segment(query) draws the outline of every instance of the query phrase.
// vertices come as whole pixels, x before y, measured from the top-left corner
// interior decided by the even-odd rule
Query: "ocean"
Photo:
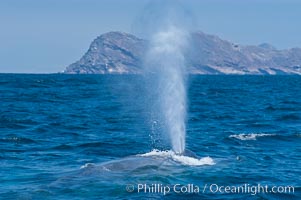
[[[147,92],[144,77],[137,75],[75,75],[53,74],[43,75],[35,74],[0,74],[0,199],[6,200],[53,199],[57,200],[110,199],[217,199],[223,200],[242,199],[246,200],[273,199],[301,199],[301,76],[216,76],[198,75],[190,76],[187,85],[188,106],[186,125],[186,143],[187,155],[178,155],[170,151],[165,139],[154,128],[150,102],[152,98]]]

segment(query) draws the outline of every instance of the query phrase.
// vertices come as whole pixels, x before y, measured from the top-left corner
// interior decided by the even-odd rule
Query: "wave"
[[[198,159],[200,158],[195,158],[183,155],[179,155],[174,152],[170,150],[164,151],[162,151],[155,149],[150,152],[143,154],[139,154],[136,156],[147,157],[156,157],[168,159],[171,159],[176,162],[180,163],[184,165],[196,166],[207,165],[214,165],[215,163],[213,159],[209,157],[205,157]]]
[[[262,137],[275,136],[275,134],[271,134],[259,133],[251,133],[247,134],[243,133],[241,134],[237,134],[231,135],[228,137],[237,139],[242,140],[255,140],[259,137]]]
[[[36,141],[28,138],[22,137],[18,137],[13,135],[11,136],[0,138],[0,142],[15,143],[19,143],[17,144],[21,143],[24,144],[37,143]]]
[[[277,120],[280,121],[296,121],[301,119],[299,115],[297,114],[286,114],[288,115],[284,115],[278,118]]]

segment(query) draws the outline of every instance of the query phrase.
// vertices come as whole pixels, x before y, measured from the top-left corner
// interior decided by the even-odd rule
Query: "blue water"
[[[145,157],[137,155],[148,153],[154,148],[162,150],[168,148],[153,130],[150,109],[151,99],[146,92],[143,77],[126,75],[64,75],[60,74],[44,75],[0,74],[0,199],[44,199],[177,199],[301,199],[301,76],[191,76],[189,80],[188,95],[189,106],[188,110],[186,147],[200,158],[209,157],[214,160],[214,165],[190,166],[174,160],[169,157]],[[278,186],[295,186],[294,193],[261,193],[254,195],[247,193],[213,193],[207,190],[203,192],[205,185],[238,186],[244,184]],[[137,192],[137,184],[146,184],[150,185],[155,183],[169,186],[193,184],[199,186],[201,192],[180,194],[172,192],[165,195],[159,193]],[[133,184],[134,192],[126,192],[127,184]]]

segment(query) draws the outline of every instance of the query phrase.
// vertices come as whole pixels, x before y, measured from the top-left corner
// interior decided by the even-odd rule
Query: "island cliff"
[[[296,48],[282,50],[278,50],[271,45],[266,43],[259,45],[241,45],[230,42],[213,35],[209,35],[202,32],[191,33],[191,48],[186,56],[186,60],[188,72],[192,74],[252,74],[256,75],[263,74],[301,74],[301,48]],[[91,44],[88,50],[80,60],[68,66],[63,73],[74,74],[137,74],[142,72],[143,60],[143,56],[147,49],[148,42],[133,35],[120,32],[109,32],[97,37]]]

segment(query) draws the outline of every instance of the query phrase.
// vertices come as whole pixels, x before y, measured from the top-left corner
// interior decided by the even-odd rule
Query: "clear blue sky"
[[[149,0],[0,0],[0,72],[35,73],[45,73],[62,71],[66,66],[79,59],[85,52],[94,38],[105,32],[118,30],[119,31],[131,32],[133,23],[141,13]],[[198,29],[204,32],[217,35],[224,39],[243,44],[258,44],[267,42],[281,49],[295,47],[301,47],[301,0],[182,0],[183,4],[193,13],[198,23]]]

